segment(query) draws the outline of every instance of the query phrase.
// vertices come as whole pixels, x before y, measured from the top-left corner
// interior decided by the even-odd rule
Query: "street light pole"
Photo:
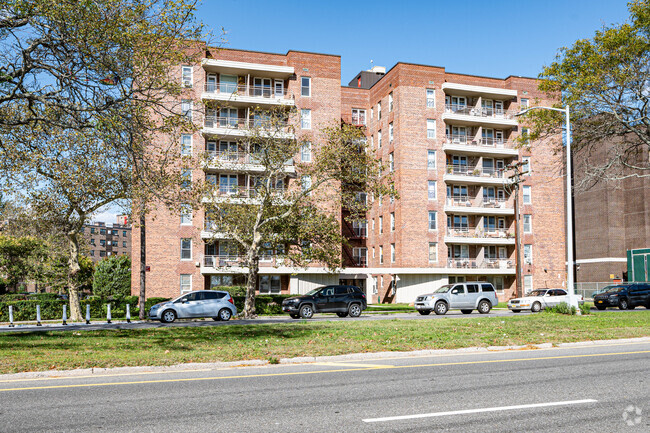
[[[525,109],[514,116],[520,116],[525,114],[534,109],[543,109],[565,113],[566,133],[566,212],[567,237],[566,241],[567,249],[566,255],[567,265],[567,291],[569,295],[570,305],[576,309],[576,314],[580,315],[580,311],[575,293],[574,274],[573,275],[574,266],[573,243],[573,208],[572,203],[573,199],[572,190],[572,182],[571,169],[572,165],[571,152],[571,137],[570,112],[569,104],[563,109],[552,107],[538,106]]]

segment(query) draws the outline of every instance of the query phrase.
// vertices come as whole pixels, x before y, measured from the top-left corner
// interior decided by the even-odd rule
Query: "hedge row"
[[[62,318],[63,305],[67,305],[67,301],[61,299],[39,300],[31,299],[27,300],[0,300],[0,322],[9,322],[8,306],[13,306],[13,315],[14,321],[36,321],[36,306],[41,305],[41,320],[53,320]],[[126,304],[130,304],[131,317],[136,318],[139,313],[137,296],[129,296],[119,300],[105,301],[95,295],[81,301],[82,314],[85,318],[86,305],[90,305],[90,313],[92,318],[105,318],[107,313],[107,303],[111,303],[111,315],[113,319],[126,318]],[[256,299],[256,313],[261,315],[282,314],[281,305],[283,300],[291,295],[258,295]],[[151,297],[145,300],[145,308],[147,312],[153,304],[168,300],[168,298]],[[233,296],[238,312],[243,310],[246,296]],[[68,310],[68,318],[70,314]]]

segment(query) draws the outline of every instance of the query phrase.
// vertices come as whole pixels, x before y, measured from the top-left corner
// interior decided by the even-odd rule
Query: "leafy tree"
[[[215,238],[233,240],[229,257],[219,257],[212,266],[240,266],[247,269],[246,298],[243,317],[253,317],[255,313],[255,300],[260,258],[272,249],[277,264],[304,267],[312,263],[321,263],[333,270],[341,266],[341,247],[345,239],[341,236],[340,219],[342,206],[350,210],[350,220],[364,219],[369,206],[365,199],[366,194],[378,197],[389,194],[396,195],[390,175],[383,176],[384,167],[368,148],[362,130],[350,125],[333,125],[320,131],[317,136],[303,136],[298,139],[291,125],[293,113],[282,109],[255,112],[254,119],[239,144],[240,150],[234,154],[207,155],[206,164],[211,167],[231,166],[236,158],[242,157],[246,161],[259,167],[248,186],[219,185],[208,177],[206,184],[206,221]],[[314,142],[310,162],[300,162],[292,159],[300,154],[301,148]]]
[[[650,176],[650,163],[647,156],[650,146],[650,0],[636,0],[629,3],[630,21],[619,25],[605,26],[591,38],[578,40],[570,47],[562,48],[555,61],[543,69],[539,88],[553,96],[561,95],[562,105],[569,105],[571,112],[573,147],[578,151],[575,155],[580,158],[582,184],[577,187],[587,187],[597,181]],[[533,141],[559,132],[558,128],[562,125],[562,114],[540,110],[533,110],[526,117],[531,126],[530,137]]]
[[[92,286],[93,290],[93,294],[105,298],[109,297],[120,298],[131,295],[131,258],[125,255],[119,256],[112,256],[98,262],[95,271]]]
[[[4,284],[16,290],[19,283],[35,278],[38,272],[36,264],[40,258],[45,257],[45,250],[42,243],[39,239],[30,236],[20,237],[16,237],[0,235],[0,273],[4,278]]]

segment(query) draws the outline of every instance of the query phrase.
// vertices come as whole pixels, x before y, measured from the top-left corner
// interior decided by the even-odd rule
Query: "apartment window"
[[[531,193],[531,186],[528,186],[524,185],[523,188],[523,203],[526,204],[531,204],[532,200]]]
[[[353,107],[352,112],[352,123],[355,125],[365,125],[366,123],[366,110],[358,109],[354,109]]]
[[[379,258],[380,264],[382,264],[384,263],[383,252],[383,246],[380,246],[379,249]]]
[[[396,256],[395,245],[394,243],[390,245],[391,253],[391,261],[393,264],[396,260]]]
[[[118,230],[112,230],[111,233],[113,236],[118,236]]]
[[[431,200],[436,200],[437,196],[436,189],[436,181],[430,181],[432,180],[428,181],[428,199]]]
[[[390,92],[389,95],[389,112],[392,112],[393,110],[393,92]]]
[[[383,216],[379,216],[379,230],[380,234],[383,234]]]
[[[392,143],[394,139],[394,130],[393,123],[392,121],[389,125],[389,143]]]
[[[127,231],[123,231],[122,234],[123,237],[126,237],[127,235]]]
[[[426,102],[427,108],[435,108],[435,90],[433,89],[426,89]]]
[[[105,235],[106,233],[106,229],[102,229],[104,228],[100,229],[100,234]]]
[[[428,150],[427,153],[427,168],[430,170],[435,170],[436,168],[436,151],[434,150]]]
[[[191,205],[187,204],[182,204],[181,207],[181,225],[191,225],[192,223],[192,219],[193,213]]]
[[[193,74],[192,67],[190,66],[182,66],[182,83],[183,87],[191,88],[193,83],[192,72]]]
[[[301,77],[301,96],[308,97],[312,96],[311,95],[311,78],[309,77]]]
[[[191,170],[187,169],[183,169],[181,175],[181,188],[185,189],[187,190],[191,188],[192,178],[192,174]]]
[[[523,156],[525,157],[522,157],[522,163],[523,161],[522,170],[525,174],[527,172],[529,175],[531,170],[531,165],[530,163],[531,157],[527,156]]]
[[[522,98],[520,104],[520,109],[523,110],[529,108],[529,99],[526,99]]]
[[[375,247],[372,247],[372,258],[374,259],[376,258],[376,254]]]
[[[192,258],[192,242],[191,238],[182,238],[181,241],[181,260],[191,260]]]
[[[102,250],[100,252],[100,257],[106,257],[106,251]]]
[[[96,232],[95,228],[93,227],[91,227],[90,232],[91,234],[95,234]]]
[[[309,109],[301,109],[301,128],[304,129],[311,129],[311,110]]]
[[[183,134],[181,137],[181,155],[186,156],[190,156],[192,153],[192,136],[188,134]]]
[[[94,257],[95,256],[95,252],[94,250],[90,250],[90,256]]]
[[[370,144],[371,142],[371,148],[374,149],[374,135],[371,135],[371,139]]]
[[[427,119],[427,138],[430,139],[435,139],[436,137],[436,126],[435,119]]]
[[[95,240],[96,239],[92,238],[90,240],[90,244],[94,246],[96,245]]]
[[[532,291],[533,289],[533,276],[531,275],[524,275],[524,289],[525,293],[528,293]]]
[[[357,192],[356,195],[356,201],[365,205],[367,204],[367,193],[363,192]]]
[[[106,241],[105,239],[101,239],[100,242],[100,246],[105,247],[106,245]]]
[[[394,232],[395,230],[395,214],[393,211],[390,215],[390,228],[391,232]]]
[[[381,195],[378,199],[378,206],[381,207],[383,202],[383,198]]]
[[[378,148],[381,148],[382,146],[382,132],[380,129],[378,132]]]
[[[523,217],[523,229],[524,233],[532,233],[532,215],[528,214],[524,214]]]
[[[373,218],[371,224],[372,230],[374,233],[375,227],[375,218]]]
[[[311,177],[312,176],[302,176],[301,181],[302,192],[303,191],[309,191],[306,195],[310,195],[312,193],[308,190],[310,190],[312,186]]]
[[[381,101],[379,101],[377,105],[378,119],[379,120],[381,120]]]
[[[181,274],[180,277],[180,288],[181,294],[192,291],[192,275],[190,274]]]
[[[311,149],[312,145],[311,142],[305,142],[301,147],[301,161],[304,162],[311,162]]]
[[[192,118],[192,105],[193,105],[192,101],[188,100],[182,100],[181,105],[181,112],[182,116],[187,117],[190,121]]]
[[[389,155],[389,171],[392,172],[394,171],[394,155],[392,151]]]
[[[523,127],[522,126],[521,132],[522,142],[524,145],[528,145],[529,143],[529,128]]]
[[[259,294],[279,294],[281,291],[281,281],[279,275],[259,275]]]
[[[433,263],[438,261],[437,260],[437,243],[433,242],[429,242],[429,262]]]
[[[524,263],[527,264],[532,264],[533,257],[532,256],[532,245],[530,244],[525,244],[524,247]]]
[[[125,241],[122,242],[122,247],[125,248],[127,247],[127,242]]]
[[[433,211],[429,211],[428,213],[429,229],[430,230],[437,230],[437,212]]]

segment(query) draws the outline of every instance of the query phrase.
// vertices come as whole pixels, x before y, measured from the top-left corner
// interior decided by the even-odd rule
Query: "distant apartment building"
[[[126,255],[131,256],[131,226],[117,223],[112,224],[108,224],[101,222],[94,222],[84,226],[83,233],[88,245],[88,253],[93,262],[97,262],[106,257],[117,255]]]
[[[365,290],[371,302],[412,302],[416,296],[454,281],[481,280],[493,282],[501,299],[509,299],[515,292],[516,258],[514,192],[506,167],[515,160],[524,162],[527,173],[520,189],[522,280],[526,290],[542,287],[561,287],[566,283],[563,179],[555,174],[553,150],[548,144],[532,143],[531,151],[515,145],[515,138],[526,132],[513,114],[535,103],[542,105],[553,103],[537,89],[537,80],[513,76],[502,79],[450,73],[441,67],[401,63],[388,70],[378,67],[362,72],[346,86],[340,86],[340,56],[293,51],[279,54],[205,47],[205,57],[196,64],[179,65],[178,76],[186,88],[182,96],[185,106],[207,104],[205,114],[192,119],[204,126],[198,134],[182,136],[179,151],[241,154],[228,170],[206,167],[191,176],[204,176],[221,187],[247,188],[254,173],[245,150],[238,145],[253,107],[295,106],[301,118],[295,134],[343,121],[361,127],[371,148],[393,173],[399,198],[375,197],[365,222],[348,223],[345,209],[341,209],[341,231],[350,243],[341,247],[344,267],[335,273],[317,265],[303,270],[285,267],[273,260],[273,250],[260,262],[259,293],[302,293],[324,284],[355,284]],[[244,270],[225,264],[234,244],[228,239],[215,239],[202,211],[176,216],[160,208],[155,219],[147,220],[147,295],[172,297],[187,291],[244,283]],[[140,263],[134,260],[133,287],[138,287]],[[139,249],[139,231],[133,237],[133,247]],[[295,159],[308,162],[307,150]]]

